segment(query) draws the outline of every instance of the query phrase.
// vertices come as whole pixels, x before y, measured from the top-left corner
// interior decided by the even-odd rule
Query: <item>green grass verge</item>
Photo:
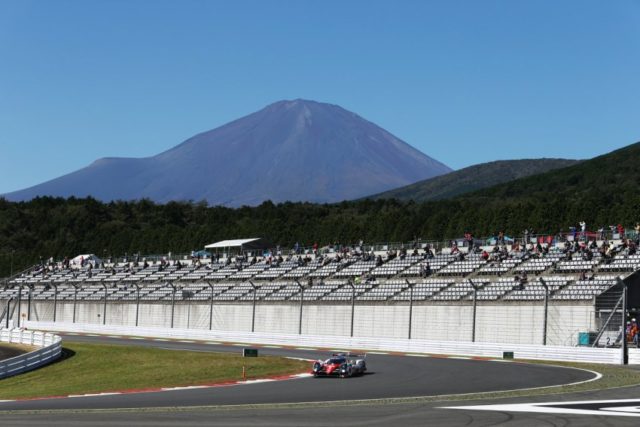
[[[308,362],[277,357],[263,356],[256,358],[242,358],[240,347],[237,354],[207,352],[177,351],[137,346],[105,345],[77,343],[65,343],[63,359],[53,364],[21,375],[0,380],[0,399],[32,398],[38,397],[105,392],[119,390],[197,385],[242,380],[242,366],[246,366],[247,379],[299,373],[309,369]]]

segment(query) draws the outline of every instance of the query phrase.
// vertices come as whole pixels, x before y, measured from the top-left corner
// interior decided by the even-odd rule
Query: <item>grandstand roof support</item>
[[[253,300],[252,315],[251,332],[253,333],[255,330],[255,318],[256,306],[257,288],[253,282],[249,280],[249,282],[253,289]]]
[[[304,294],[304,286],[297,280],[295,280],[295,282],[298,286],[300,289],[301,294],[299,310],[299,321],[298,334],[301,335],[302,333],[302,324],[303,314]]]

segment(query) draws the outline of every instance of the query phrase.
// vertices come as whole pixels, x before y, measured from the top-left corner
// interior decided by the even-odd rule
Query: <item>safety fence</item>
[[[502,359],[507,353],[518,359],[580,362],[589,363],[620,364],[622,355],[620,349],[610,348],[571,348],[555,346],[491,343],[470,343],[408,339],[368,338],[337,336],[234,332],[208,331],[203,330],[132,327],[72,323],[34,322],[26,322],[27,326],[47,330],[62,332],[127,336],[168,339],[213,341],[218,342],[241,343],[252,345],[273,345],[297,347],[322,348],[332,350],[356,350],[372,352],[393,352],[409,354],[430,354],[496,358]],[[634,354],[633,361],[640,359]]]
[[[25,345],[39,348],[33,351],[8,359],[0,361],[0,379],[20,374],[37,368],[50,363],[58,359],[62,353],[62,341],[60,337],[51,333],[36,331],[17,329],[0,329],[0,342]]]

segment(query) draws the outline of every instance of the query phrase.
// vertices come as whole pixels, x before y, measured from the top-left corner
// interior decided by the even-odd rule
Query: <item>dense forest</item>
[[[84,199],[40,197],[27,202],[9,202],[0,198],[0,278],[33,264],[41,258],[72,256],[82,253],[94,253],[99,256],[116,256],[135,253],[147,254],[180,253],[201,249],[204,245],[218,240],[249,237],[264,237],[276,244],[289,247],[298,242],[302,245],[339,243],[401,241],[442,239],[460,237],[466,230],[480,236],[495,235],[499,230],[511,235],[520,235],[525,228],[543,233],[556,233],[585,220],[591,230],[617,223],[632,226],[640,219],[640,170],[636,164],[640,158],[640,143],[569,167],[507,183],[452,199],[420,203],[391,200],[364,200],[334,204],[286,203],[276,205],[267,201],[258,206],[237,208],[210,207],[205,203],[172,202],[162,205],[147,200],[103,203],[91,198]]]

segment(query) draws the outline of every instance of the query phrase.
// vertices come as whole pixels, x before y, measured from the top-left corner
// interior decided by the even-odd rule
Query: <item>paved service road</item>
[[[309,378],[226,387],[118,395],[9,402],[0,402],[0,410],[137,408],[254,404],[318,402],[441,395],[506,390],[564,384],[587,380],[594,377],[593,373],[575,369],[516,363],[447,358],[433,358],[370,354],[366,359],[370,371],[365,376],[346,379],[332,378]],[[213,345],[203,343],[163,342],[151,340],[135,340],[100,337],[67,336],[64,341],[104,342],[161,347],[179,350],[214,351],[241,351],[241,347]],[[329,355],[325,352],[301,350],[260,348],[262,354],[309,358],[325,358]]]
[[[21,348],[7,344],[3,343],[0,343],[0,360],[3,360],[17,356],[25,353],[25,350]]]

